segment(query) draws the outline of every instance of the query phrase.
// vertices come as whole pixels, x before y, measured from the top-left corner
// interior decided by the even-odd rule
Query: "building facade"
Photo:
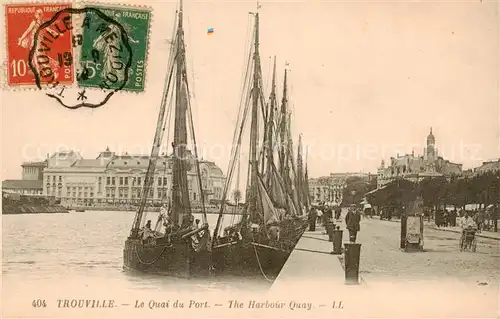
[[[483,162],[482,165],[474,169],[474,174],[480,174],[488,172],[500,172],[500,159],[496,160]]]
[[[22,169],[22,180],[42,180],[43,178],[43,171],[47,166],[47,161],[40,161],[36,162],[26,162],[21,165]]]
[[[43,174],[43,194],[61,199],[61,204],[68,207],[91,206],[102,206],[135,205],[139,204],[150,157],[142,155],[117,155],[108,148],[95,159],[83,159],[80,154],[73,151],[58,152],[48,159],[48,165]],[[148,205],[159,205],[167,202],[171,199],[173,158],[169,156],[161,156],[157,161],[153,184],[148,195]],[[221,199],[225,180],[222,170],[213,162],[207,161],[199,161],[201,180],[206,204],[212,199]],[[189,154],[188,186],[190,199],[194,207],[201,202],[197,173],[193,156]]]
[[[419,156],[415,156],[414,152],[401,156],[391,157],[389,165],[386,167],[383,159],[378,170],[377,183],[377,188],[379,189],[394,180],[399,178],[403,178],[414,182],[418,182],[429,177],[449,177],[453,175],[462,175],[462,164],[453,163],[438,155],[438,151],[435,146],[435,139],[431,128],[430,133],[427,138],[427,146],[424,150],[424,155]]]
[[[26,162],[21,165],[22,169],[22,179],[20,180],[9,179],[2,182],[2,191],[13,193],[17,193],[27,195],[43,195],[43,187],[42,183],[43,177],[43,170],[47,165],[47,161],[41,161],[39,162]]]
[[[26,195],[42,195],[43,191],[42,180],[4,180],[2,183],[2,191],[10,193],[16,193]]]
[[[321,202],[325,202],[334,205],[341,205],[343,198],[343,192],[347,185],[346,181],[349,176],[368,176],[368,174],[360,173],[331,173],[329,176],[325,176],[317,178],[313,178],[309,179],[309,189],[312,203],[317,204]]]

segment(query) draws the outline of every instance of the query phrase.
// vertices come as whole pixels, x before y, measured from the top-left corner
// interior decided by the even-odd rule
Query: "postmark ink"
[[[132,61],[132,50],[129,43],[129,37],[121,24],[98,9],[93,7],[80,8],[65,8],[55,13],[52,19],[41,24],[35,32],[33,45],[29,53],[28,61],[29,67],[33,73],[37,87],[42,90],[42,84],[46,84],[47,96],[53,98],[65,107],[73,109],[84,107],[95,108],[103,105],[117,92],[123,89],[129,80],[129,72]],[[44,57],[46,52],[51,52],[51,56],[55,56],[57,62],[61,65],[76,65],[75,70],[78,87],[74,88],[63,86],[55,75],[55,67]],[[71,44],[72,52],[54,49],[54,43],[64,38]],[[84,44],[86,37],[99,45],[86,48]],[[98,81],[97,89],[90,91],[86,89],[92,81]],[[81,16],[79,24],[74,25],[73,21],[75,16]],[[91,60],[81,60],[85,56],[89,56]],[[106,72],[102,72],[103,66],[107,66]],[[71,34],[66,32],[72,30]]]

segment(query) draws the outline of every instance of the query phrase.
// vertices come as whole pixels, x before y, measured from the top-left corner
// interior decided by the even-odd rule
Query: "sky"
[[[381,160],[406,153],[421,154],[431,126],[440,153],[447,159],[464,164],[464,168],[479,166],[484,161],[500,157],[499,34],[498,3],[493,1],[325,1],[303,1],[262,1],[260,10],[261,34],[261,55],[266,97],[269,96],[271,57],[277,55],[278,87],[281,93],[285,62],[289,63],[289,98],[293,116],[292,130],[296,138],[300,132],[308,149],[309,177],[323,176],[333,172],[375,172]],[[176,2],[140,1],[153,9],[146,69],[146,88],[144,93],[118,92],[101,108],[68,110],[39,90],[2,88],[1,97],[2,138],[1,151],[2,179],[21,178],[21,162],[42,159],[60,149],[73,149],[86,158],[94,158],[108,146],[113,152],[134,154],[150,152],[165,78]],[[214,160],[226,173],[235,121],[239,103],[251,17],[247,12],[256,10],[254,1],[191,1],[185,0],[185,23],[189,76],[194,96],[193,103],[197,139],[204,159]],[[207,28],[214,28],[214,34],[207,35]],[[0,43],[4,43],[6,34],[2,31]]]

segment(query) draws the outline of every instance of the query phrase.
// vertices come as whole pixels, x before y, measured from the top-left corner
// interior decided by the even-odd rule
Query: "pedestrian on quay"
[[[452,227],[456,227],[457,218],[458,214],[456,207],[451,213],[451,220],[450,218],[451,225]]]
[[[357,210],[355,205],[351,205],[345,218],[346,226],[347,229],[349,233],[349,239],[351,243],[355,243],[356,241],[357,236],[357,232],[360,231],[360,215]]]
[[[338,206],[336,207],[335,208],[335,219],[338,220],[341,218],[341,208],[342,207]]]
[[[320,209],[314,209],[316,210],[317,218],[317,223],[321,223],[324,224],[323,219],[324,214],[323,213]]]
[[[480,233],[483,228],[483,225],[485,218],[486,213],[484,209],[483,209],[479,211],[477,215],[477,219],[476,221],[478,228],[478,232]]]
[[[435,223],[438,228],[439,228],[443,225],[444,221],[444,217],[443,212],[439,209],[437,209],[435,213]]]
[[[491,210],[491,218],[493,221],[493,230],[494,232],[498,232],[498,219],[500,212],[500,205],[496,204]]]
[[[330,221],[333,219],[333,212],[331,206],[328,206],[325,213],[326,215],[327,220]]]
[[[315,230],[317,215],[316,209],[312,208],[311,207],[309,214],[309,231],[315,231]]]
[[[446,209],[445,209],[443,213],[443,223],[444,227],[448,227],[449,225],[449,214]]]

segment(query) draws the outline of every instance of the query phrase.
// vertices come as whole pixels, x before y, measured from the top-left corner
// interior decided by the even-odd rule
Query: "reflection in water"
[[[104,286],[108,289],[141,290],[183,292],[224,291],[254,291],[267,290],[271,285],[260,277],[242,279],[238,277],[216,277],[189,279],[175,278],[123,270],[123,245],[129,233],[134,212],[108,212],[86,211],[67,214],[3,215],[3,270],[3,288],[5,292],[13,292],[45,285],[53,285],[58,282],[65,285],[71,285],[78,289],[91,289]],[[214,227],[218,215],[208,214],[209,224]],[[157,215],[150,213],[148,219],[155,220]],[[230,222],[229,215],[226,222]]]

